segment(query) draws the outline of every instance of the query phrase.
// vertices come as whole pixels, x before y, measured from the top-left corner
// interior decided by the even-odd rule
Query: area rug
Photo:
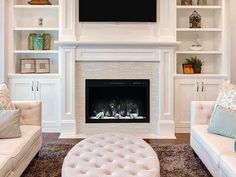
[[[194,156],[192,148],[188,145],[169,145],[151,144],[153,148],[158,155],[160,162],[161,169],[160,172],[162,177],[212,177],[199,158]],[[64,143],[60,143],[56,142],[54,143],[45,144],[40,151],[38,156],[34,158],[22,176],[25,177],[61,177],[61,169],[64,158],[68,152],[75,144]]]

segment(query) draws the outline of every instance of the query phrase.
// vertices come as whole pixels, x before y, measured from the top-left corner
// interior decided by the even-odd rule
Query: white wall
[[[236,0],[230,0],[230,17],[231,33],[231,40],[232,38],[231,45],[231,77],[232,81],[236,84]]]
[[[4,64],[5,66],[4,61],[4,0],[0,0],[0,83],[4,81]]]

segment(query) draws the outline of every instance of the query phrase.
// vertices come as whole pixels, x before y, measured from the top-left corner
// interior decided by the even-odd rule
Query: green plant
[[[204,62],[199,59],[195,56],[196,57],[191,57],[190,59],[186,59],[186,64],[190,64],[194,67],[192,68],[202,68],[202,67],[204,64]]]

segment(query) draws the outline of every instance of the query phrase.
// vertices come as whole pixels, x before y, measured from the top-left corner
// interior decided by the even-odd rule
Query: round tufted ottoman
[[[62,177],[159,177],[160,173],[159,160],[154,150],[143,140],[139,138],[132,136],[124,134],[102,134],[98,135],[92,136],[82,141],[73,147],[69,152],[65,158],[62,169]]]

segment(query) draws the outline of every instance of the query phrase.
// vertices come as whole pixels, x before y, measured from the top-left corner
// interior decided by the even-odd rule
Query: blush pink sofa
[[[21,119],[20,121],[21,125],[20,127],[22,136],[20,138],[6,139],[0,139],[0,177],[17,177],[21,176],[25,169],[26,169],[30,162],[35,156],[38,152],[42,146],[42,142],[41,119],[41,102],[14,102],[17,109],[21,109]]]
[[[212,113],[214,109],[215,102],[192,102],[191,111],[191,145],[193,149],[214,177],[236,177],[236,154],[234,150],[234,144],[235,140],[230,138],[225,137],[208,133],[207,128],[208,130],[208,125],[210,121]]]

